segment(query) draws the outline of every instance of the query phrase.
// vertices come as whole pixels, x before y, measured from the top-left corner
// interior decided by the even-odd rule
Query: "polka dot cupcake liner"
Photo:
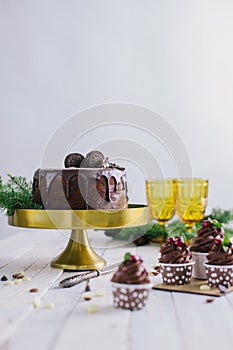
[[[143,308],[146,304],[152,285],[151,283],[145,284],[139,284],[129,285],[127,284],[115,283],[113,281],[112,285],[113,299],[113,303],[114,307],[119,308],[131,310],[139,310]]]
[[[169,285],[180,285],[189,284],[191,279],[193,266],[195,263],[193,260],[192,262],[181,264],[172,264],[160,263],[160,271],[162,278],[164,284]]]
[[[227,287],[233,286],[233,265],[210,265],[206,263],[204,263],[205,269],[206,267],[206,272],[208,281],[208,285],[211,287],[219,287],[219,285],[222,285]]]

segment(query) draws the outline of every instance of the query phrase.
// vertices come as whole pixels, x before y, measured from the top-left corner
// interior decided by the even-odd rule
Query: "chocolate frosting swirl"
[[[139,259],[135,261],[125,261],[120,265],[118,269],[113,276],[111,280],[112,282],[128,284],[145,284],[150,283],[147,270],[146,270],[142,264],[142,261]]]
[[[185,242],[181,242],[184,244],[180,245],[176,245],[175,241],[167,242],[163,244],[160,248],[160,252],[161,256],[159,259],[160,264],[161,263],[178,264],[187,263],[191,261],[192,257],[187,245]]]
[[[233,252],[232,248],[230,248],[226,251],[225,252],[221,244],[214,243],[211,250],[207,256],[207,263],[210,265],[233,265]]]
[[[212,225],[209,227],[202,227],[197,231],[197,235],[196,237],[192,239],[191,243],[190,250],[195,252],[208,253],[211,249],[214,243],[215,238],[219,235],[223,236],[221,228],[217,228],[216,226]]]

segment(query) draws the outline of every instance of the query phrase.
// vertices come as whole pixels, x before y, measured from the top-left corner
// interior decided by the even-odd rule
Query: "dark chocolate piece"
[[[86,167],[89,168],[99,168],[103,165],[104,157],[104,155],[99,151],[95,150],[90,152],[86,155]]]
[[[84,167],[82,163],[85,162],[85,159],[83,155],[79,153],[71,153],[66,157],[64,162],[65,166],[65,168],[75,167],[76,168],[80,168],[82,164],[82,167]]]
[[[146,234],[143,235],[135,239],[133,242],[136,246],[141,246],[145,245],[149,243],[151,239],[151,236],[150,235],[146,233]]]
[[[4,275],[1,277],[1,281],[7,281],[8,280],[7,276]]]

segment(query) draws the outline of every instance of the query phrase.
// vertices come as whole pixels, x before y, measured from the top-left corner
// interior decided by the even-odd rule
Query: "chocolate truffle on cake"
[[[73,167],[77,168],[80,168],[82,163],[84,163],[86,163],[85,162],[85,158],[82,154],[78,153],[72,153],[66,156],[64,163],[66,169],[67,168]],[[85,166],[84,164],[83,165],[82,167],[86,167]]]
[[[97,150],[96,150],[89,152],[86,156],[86,167],[89,168],[99,168],[103,165],[104,159],[105,158],[103,154],[99,151]]]

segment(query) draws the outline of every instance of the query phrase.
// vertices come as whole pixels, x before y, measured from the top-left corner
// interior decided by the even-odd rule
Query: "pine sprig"
[[[222,223],[226,224],[230,221],[233,220],[233,211],[231,210],[225,210],[217,208],[214,208],[211,213],[208,217],[212,218],[210,219],[215,219]]]
[[[172,237],[181,236],[185,239],[184,240],[189,242],[195,236],[196,232],[201,226],[201,222],[199,222],[194,226],[193,230],[194,231],[190,233],[186,231],[185,224],[178,220],[174,220],[165,227],[160,225],[156,223],[152,223],[144,226],[139,227],[118,229],[106,230],[105,233],[108,236],[113,238],[126,240],[130,242],[137,240],[137,238],[145,236],[147,238],[143,244],[147,244],[149,241],[156,242],[160,243],[166,240],[168,236]],[[213,218],[212,219],[224,224],[224,232],[225,236],[229,237],[233,237],[233,229],[225,226],[233,219],[233,211],[229,210],[217,209],[213,209],[211,213],[203,219]],[[143,243],[143,238],[139,241]],[[149,240],[147,239],[149,235]]]
[[[32,190],[32,186],[31,182],[27,182],[26,178],[21,176],[17,177],[10,175],[12,174],[7,174],[8,178],[9,176],[8,184],[10,188],[17,192],[23,192],[27,193]]]
[[[25,177],[20,177],[22,176],[16,177],[8,174],[8,182],[4,185],[1,176],[0,179],[0,210],[8,216],[13,215],[15,209],[41,209],[42,207],[34,202],[32,190],[32,182],[28,182]]]

